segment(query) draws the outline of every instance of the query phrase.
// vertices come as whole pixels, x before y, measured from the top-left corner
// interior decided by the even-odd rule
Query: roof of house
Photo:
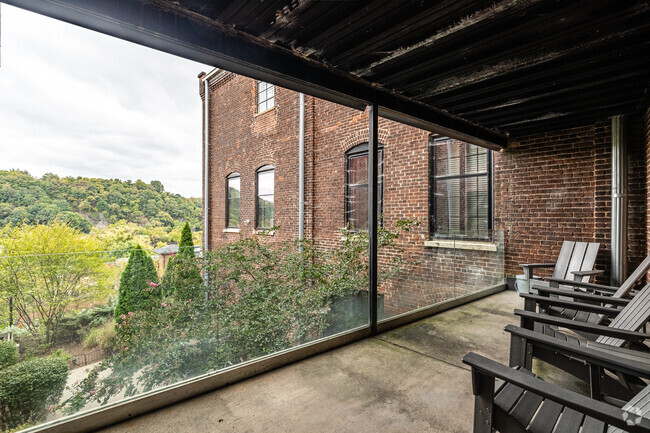
[[[179,248],[178,244],[170,244],[153,250],[155,254],[162,255],[167,255],[174,254],[178,253],[179,249]]]

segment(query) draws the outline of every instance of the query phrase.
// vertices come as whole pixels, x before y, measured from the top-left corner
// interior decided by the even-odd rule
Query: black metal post
[[[368,222],[369,244],[369,289],[370,321],[371,335],[377,335],[378,305],[378,283],[377,243],[378,215],[377,201],[378,195],[378,107],[376,103],[369,106],[369,132],[368,155]]]
[[[9,327],[12,327],[13,325],[13,297],[10,297],[9,300]]]

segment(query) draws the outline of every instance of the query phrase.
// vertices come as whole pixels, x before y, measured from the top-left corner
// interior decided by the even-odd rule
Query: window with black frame
[[[232,173],[227,176],[227,182],[226,219],[226,228],[238,228],[240,223],[240,173]]]
[[[493,206],[492,187],[492,151],[463,141],[447,138],[432,138],[430,144],[430,232],[433,237],[444,238],[458,237],[467,239],[486,240],[490,239],[493,222],[492,210]]]
[[[268,165],[257,170],[257,195],[256,228],[266,230],[274,227],[274,166]]]
[[[368,144],[364,143],[353,148],[346,153],[346,196],[345,219],[346,225],[351,231],[368,230]],[[381,216],[382,210],[383,182],[383,150],[380,146],[378,153],[378,211]]]

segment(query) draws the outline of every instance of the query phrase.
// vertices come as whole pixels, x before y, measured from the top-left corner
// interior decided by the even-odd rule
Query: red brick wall
[[[297,179],[298,175],[298,115],[298,94],[282,88],[276,88],[275,108],[260,114],[256,114],[256,81],[229,74],[211,85],[210,92],[210,216],[209,243],[212,247],[239,239],[240,233],[223,232],[226,225],[225,205],[226,195],[226,176],[234,171],[241,174],[240,229],[242,236],[250,236],[255,229],[256,170],[265,165],[275,165],[275,225],[283,227],[274,234],[274,239],[294,239],[297,233],[298,203]]]
[[[511,275],[523,273],[519,263],[554,262],[564,239],[601,243],[596,267],[607,272],[597,280],[602,283],[609,283],[611,222],[611,133],[609,120],[597,124],[531,136],[513,143],[507,150],[495,155],[495,224],[505,229],[505,271]],[[630,118],[628,142],[628,272],[632,271],[644,258],[646,241],[645,169],[642,154],[644,150],[640,137],[638,119]]]
[[[495,229],[504,229],[505,243],[497,252],[424,247],[424,242],[428,237],[429,133],[384,119],[379,120],[379,140],[384,146],[384,182],[383,225],[392,229],[398,220],[407,218],[419,221],[421,226],[399,241],[406,258],[417,263],[381,285],[387,312],[393,314],[424,306],[501,282],[504,274],[521,274],[519,263],[555,261],[563,239],[602,242],[597,267],[609,269],[610,205],[610,130],[608,121],[581,127],[531,136],[513,143],[507,151],[495,154],[495,174],[494,191]],[[298,203],[298,94],[276,87],[276,106],[272,111],[255,115],[255,80],[229,74],[211,85],[210,124],[211,131],[210,188],[210,245],[214,247],[238,239],[240,234],[223,232],[225,225],[225,177],[234,170],[241,174],[241,235],[248,236],[254,229],[255,170],[266,163],[276,165],[275,220],[279,227],[273,240],[295,239],[297,235]],[[368,113],[306,96],[305,177],[305,236],[324,248],[338,246],[341,241],[341,229],[345,224],[345,205],[346,151],[368,140]],[[646,181],[646,164],[650,165],[650,146],[642,146],[641,122],[636,122],[636,132],[629,147],[630,171],[629,189],[630,211],[629,246],[630,266],[635,266],[646,255]],[[380,267],[388,266],[391,256],[380,254]]]

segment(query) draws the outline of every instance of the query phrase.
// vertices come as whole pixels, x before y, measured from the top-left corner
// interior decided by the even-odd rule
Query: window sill
[[[425,247],[439,248],[458,249],[470,250],[485,251],[497,251],[497,244],[489,242],[473,241],[458,241],[452,240],[440,239],[438,240],[433,240],[425,241],[424,244]]]
[[[254,229],[253,232],[255,234],[266,236],[273,236],[275,235],[275,231],[274,230],[264,229]]]
[[[254,117],[257,117],[263,115],[272,111],[275,109],[275,106],[272,107],[261,112],[256,112],[254,115]]]
[[[224,228],[223,231],[225,233],[240,233],[240,229],[238,228]]]

